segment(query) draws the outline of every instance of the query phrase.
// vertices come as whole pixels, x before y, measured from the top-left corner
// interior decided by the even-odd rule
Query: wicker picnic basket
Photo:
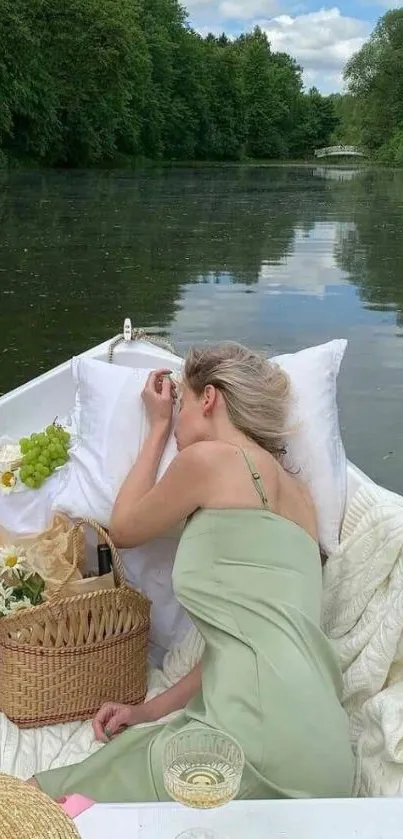
[[[56,723],[90,718],[105,700],[134,704],[144,701],[147,688],[147,652],[150,610],[150,602],[144,595],[126,585],[123,568],[118,552],[105,531],[94,520],[82,519],[73,528],[72,535],[74,548],[72,570],[59,589],[45,603],[0,617],[0,710],[12,721],[22,728],[35,727]],[[66,596],[63,592],[80,561],[80,546],[83,524],[91,526],[111,549],[116,587]]]

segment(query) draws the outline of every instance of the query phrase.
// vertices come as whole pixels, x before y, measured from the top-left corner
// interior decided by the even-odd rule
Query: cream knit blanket
[[[369,485],[360,489],[352,500],[344,521],[339,549],[328,560],[324,573],[323,628],[335,647],[343,673],[344,689],[343,704],[349,716],[351,737],[357,757],[357,793],[363,796],[390,796],[403,795],[403,498],[375,485]]]

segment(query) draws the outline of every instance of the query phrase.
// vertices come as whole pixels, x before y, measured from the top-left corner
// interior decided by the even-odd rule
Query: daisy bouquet
[[[0,617],[9,615],[18,610],[43,603],[43,592],[45,585],[44,580],[30,566],[23,548],[12,545],[7,545],[0,548]]]

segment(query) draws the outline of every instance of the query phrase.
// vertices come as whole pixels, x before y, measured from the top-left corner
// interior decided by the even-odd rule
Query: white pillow
[[[52,509],[62,511],[72,518],[89,517],[108,527],[111,510],[120,486],[137,457],[148,431],[148,425],[141,394],[149,373],[150,369],[135,369],[106,363],[89,358],[81,357],[72,360],[72,373],[77,385],[76,405],[71,419],[78,438],[72,449],[65,479],[54,499]],[[165,651],[174,642],[179,642],[191,624],[186,614],[173,595],[171,574],[179,536],[175,532],[134,549],[120,551],[128,581],[152,600],[150,640],[154,659],[159,664]],[[171,434],[159,467],[158,478],[162,475],[177,451],[174,436]],[[94,565],[94,549],[89,554],[89,564]]]
[[[337,377],[347,344],[345,339],[337,339],[325,344],[305,349],[294,354],[282,355],[273,359],[290,375],[292,401],[289,419],[290,428],[296,428],[287,441],[288,458],[287,463],[291,470],[296,472],[310,489],[317,512],[319,539],[322,548],[328,556],[337,548],[345,507],[347,488],[347,460],[340,432],[336,399],[337,391]]]
[[[83,516],[95,519],[104,526],[108,526],[112,508],[120,486],[137,458],[148,431],[148,424],[141,394],[150,371],[146,369],[137,369],[109,364],[91,358],[80,357],[72,359],[72,374],[77,386],[76,403],[71,420],[76,429],[77,441],[72,448],[67,477],[61,490],[55,500],[55,506],[72,517]],[[159,468],[158,477],[162,475],[177,451],[174,437],[171,433]]]

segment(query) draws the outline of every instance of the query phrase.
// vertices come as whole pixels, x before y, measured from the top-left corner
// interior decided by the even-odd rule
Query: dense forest
[[[379,21],[371,36],[358,53],[353,56],[345,68],[346,95],[331,96],[338,122],[333,139],[361,146],[368,151],[370,157],[381,163],[403,165],[403,9],[396,9],[386,13]]]
[[[0,0],[0,164],[74,167],[129,164],[140,159],[176,161],[300,158],[312,155],[315,148],[327,144],[339,121],[332,98],[322,96],[315,88],[304,92],[300,67],[288,54],[272,52],[265,34],[258,29],[235,40],[210,35],[203,38],[190,28],[184,9],[177,0]]]

